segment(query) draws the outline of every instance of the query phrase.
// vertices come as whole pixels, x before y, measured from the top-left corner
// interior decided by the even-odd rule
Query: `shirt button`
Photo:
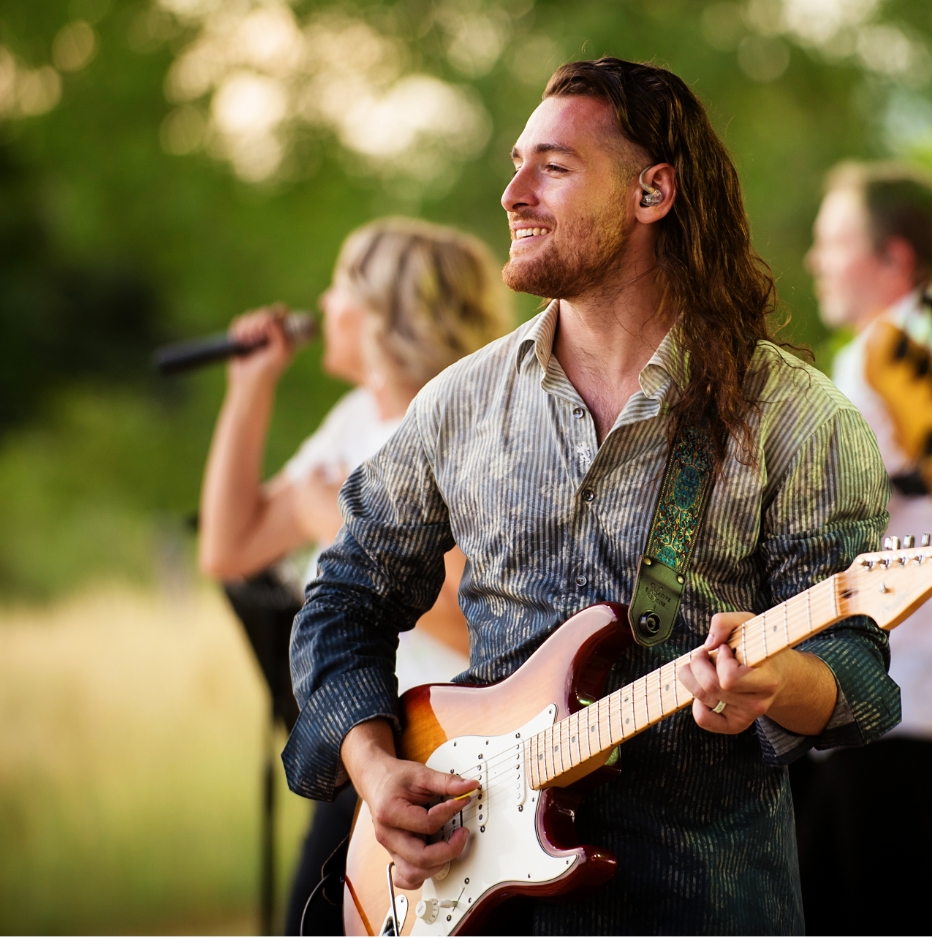
[[[572,412],[573,416],[578,419],[583,417],[585,414],[585,410],[580,407],[575,407]]]
[[[586,577],[582,575],[575,577],[576,585],[580,587],[585,586],[588,582]]]
[[[594,492],[590,489],[588,489],[583,492],[583,497],[584,501],[588,503],[593,501],[595,497]]]

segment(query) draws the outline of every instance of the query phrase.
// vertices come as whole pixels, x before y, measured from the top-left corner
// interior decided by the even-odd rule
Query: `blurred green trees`
[[[341,239],[355,226],[380,213],[415,213],[476,232],[504,258],[508,239],[498,198],[511,170],[507,154],[554,66],[567,59],[607,54],[668,64],[705,100],[740,169],[758,250],[778,271],[781,297],[793,314],[792,336],[819,347],[823,338],[803,264],[824,171],[840,158],[896,155],[928,160],[932,151],[932,9],[923,0],[750,0],[740,3],[675,0],[465,0],[287,4],[282,0],[0,0],[0,575],[0,597],[43,596],[71,588],[90,576],[151,576],[185,544],[181,519],[196,507],[201,469],[223,385],[222,370],[161,382],[148,371],[147,352],[159,341],[222,329],[233,314],[273,300],[311,306],[325,285]],[[318,422],[342,389],[317,371],[318,348],[301,355],[282,386],[268,456],[269,470],[276,468]],[[519,307],[528,316],[536,301],[525,297]]]

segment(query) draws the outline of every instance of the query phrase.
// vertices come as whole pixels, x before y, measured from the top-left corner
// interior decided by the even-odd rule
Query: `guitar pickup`
[[[514,784],[513,795],[513,803],[517,805],[523,805],[526,797],[525,764],[523,747],[520,743],[515,746],[513,772],[513,780]]]

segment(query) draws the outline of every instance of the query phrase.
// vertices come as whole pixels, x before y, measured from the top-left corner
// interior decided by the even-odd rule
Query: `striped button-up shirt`
[[[595,601],[629,602],[668,454],[668,410],[685,382],[685,365],[671,329],[639,375],[639,384],[600,446],[591,413],[551,352],[560,306],[556,302],[529,323],[449,368],[420,391],[394,438],[350,477],[340,494],[344,525],[334,545],[323,555],[292,634],[292,671],[301,716],[283,756],[292,789],[310,797],[330,799],[345,779],[338,750],[349,728],[377,715],[398,723],[394,660],[398,631],[410,628],[433,603],[444,577],[443,554],[456,543],[468,558],[459,594],[470,632],[470,669],[457,679],[482,685],[508,677],[566,619]],[[835,711],[821,737],[796,737],[765,717],[735,737],[699,730],[688,711],[679,713],[621,747],[621,774],[587,798],[576,819],[583,842],[599,843],[619,855],[619,871],[610,886],[585,901],[538,908],[534,929],[567,933],[789,933],[802,928],[790,794],[784,765],[809,748],[862,744],[878,737],[899,720],[899,690],[887,676],[887,636],[866,619],[850,619],[801,645],[827,662],[839,686]],[[759,344],[746,381],[755,460],[737,459],[733,448],[716,482],[696,541],[672,638],[659,647],[630,647],[615,664],[605,691],[612,691],[701,643],[715,611],[762,611],[848,566],[858,553],[876,548],[886,524],[889,487],[874,438],[856,409],[818,372],[768,342]]]

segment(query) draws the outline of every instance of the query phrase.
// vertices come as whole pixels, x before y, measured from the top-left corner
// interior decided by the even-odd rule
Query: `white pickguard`
[[[484,791],[481,798],[474,797],[467,808],[448,826],[456,829],[461,820],[471,832],[464,853],[452,863],[446,876],[425,880],[421,897],[429,904],[433,898],[444,903],[432,924],[419,917],[415,921],[411,935],[449,935],[463,916],[491,888],[509,882],[545,883],[562,876],[577,861],[575,856],[555,857],[544,851],[537,834],[537,810],[540,792],[527,787],[523,761],[523,741],[554,724],[557,708],[551,705],[532,720],[508,734],[495,737],[466,736],[448,740],[431,755],[426,764],[436,770],[481,778]]]

